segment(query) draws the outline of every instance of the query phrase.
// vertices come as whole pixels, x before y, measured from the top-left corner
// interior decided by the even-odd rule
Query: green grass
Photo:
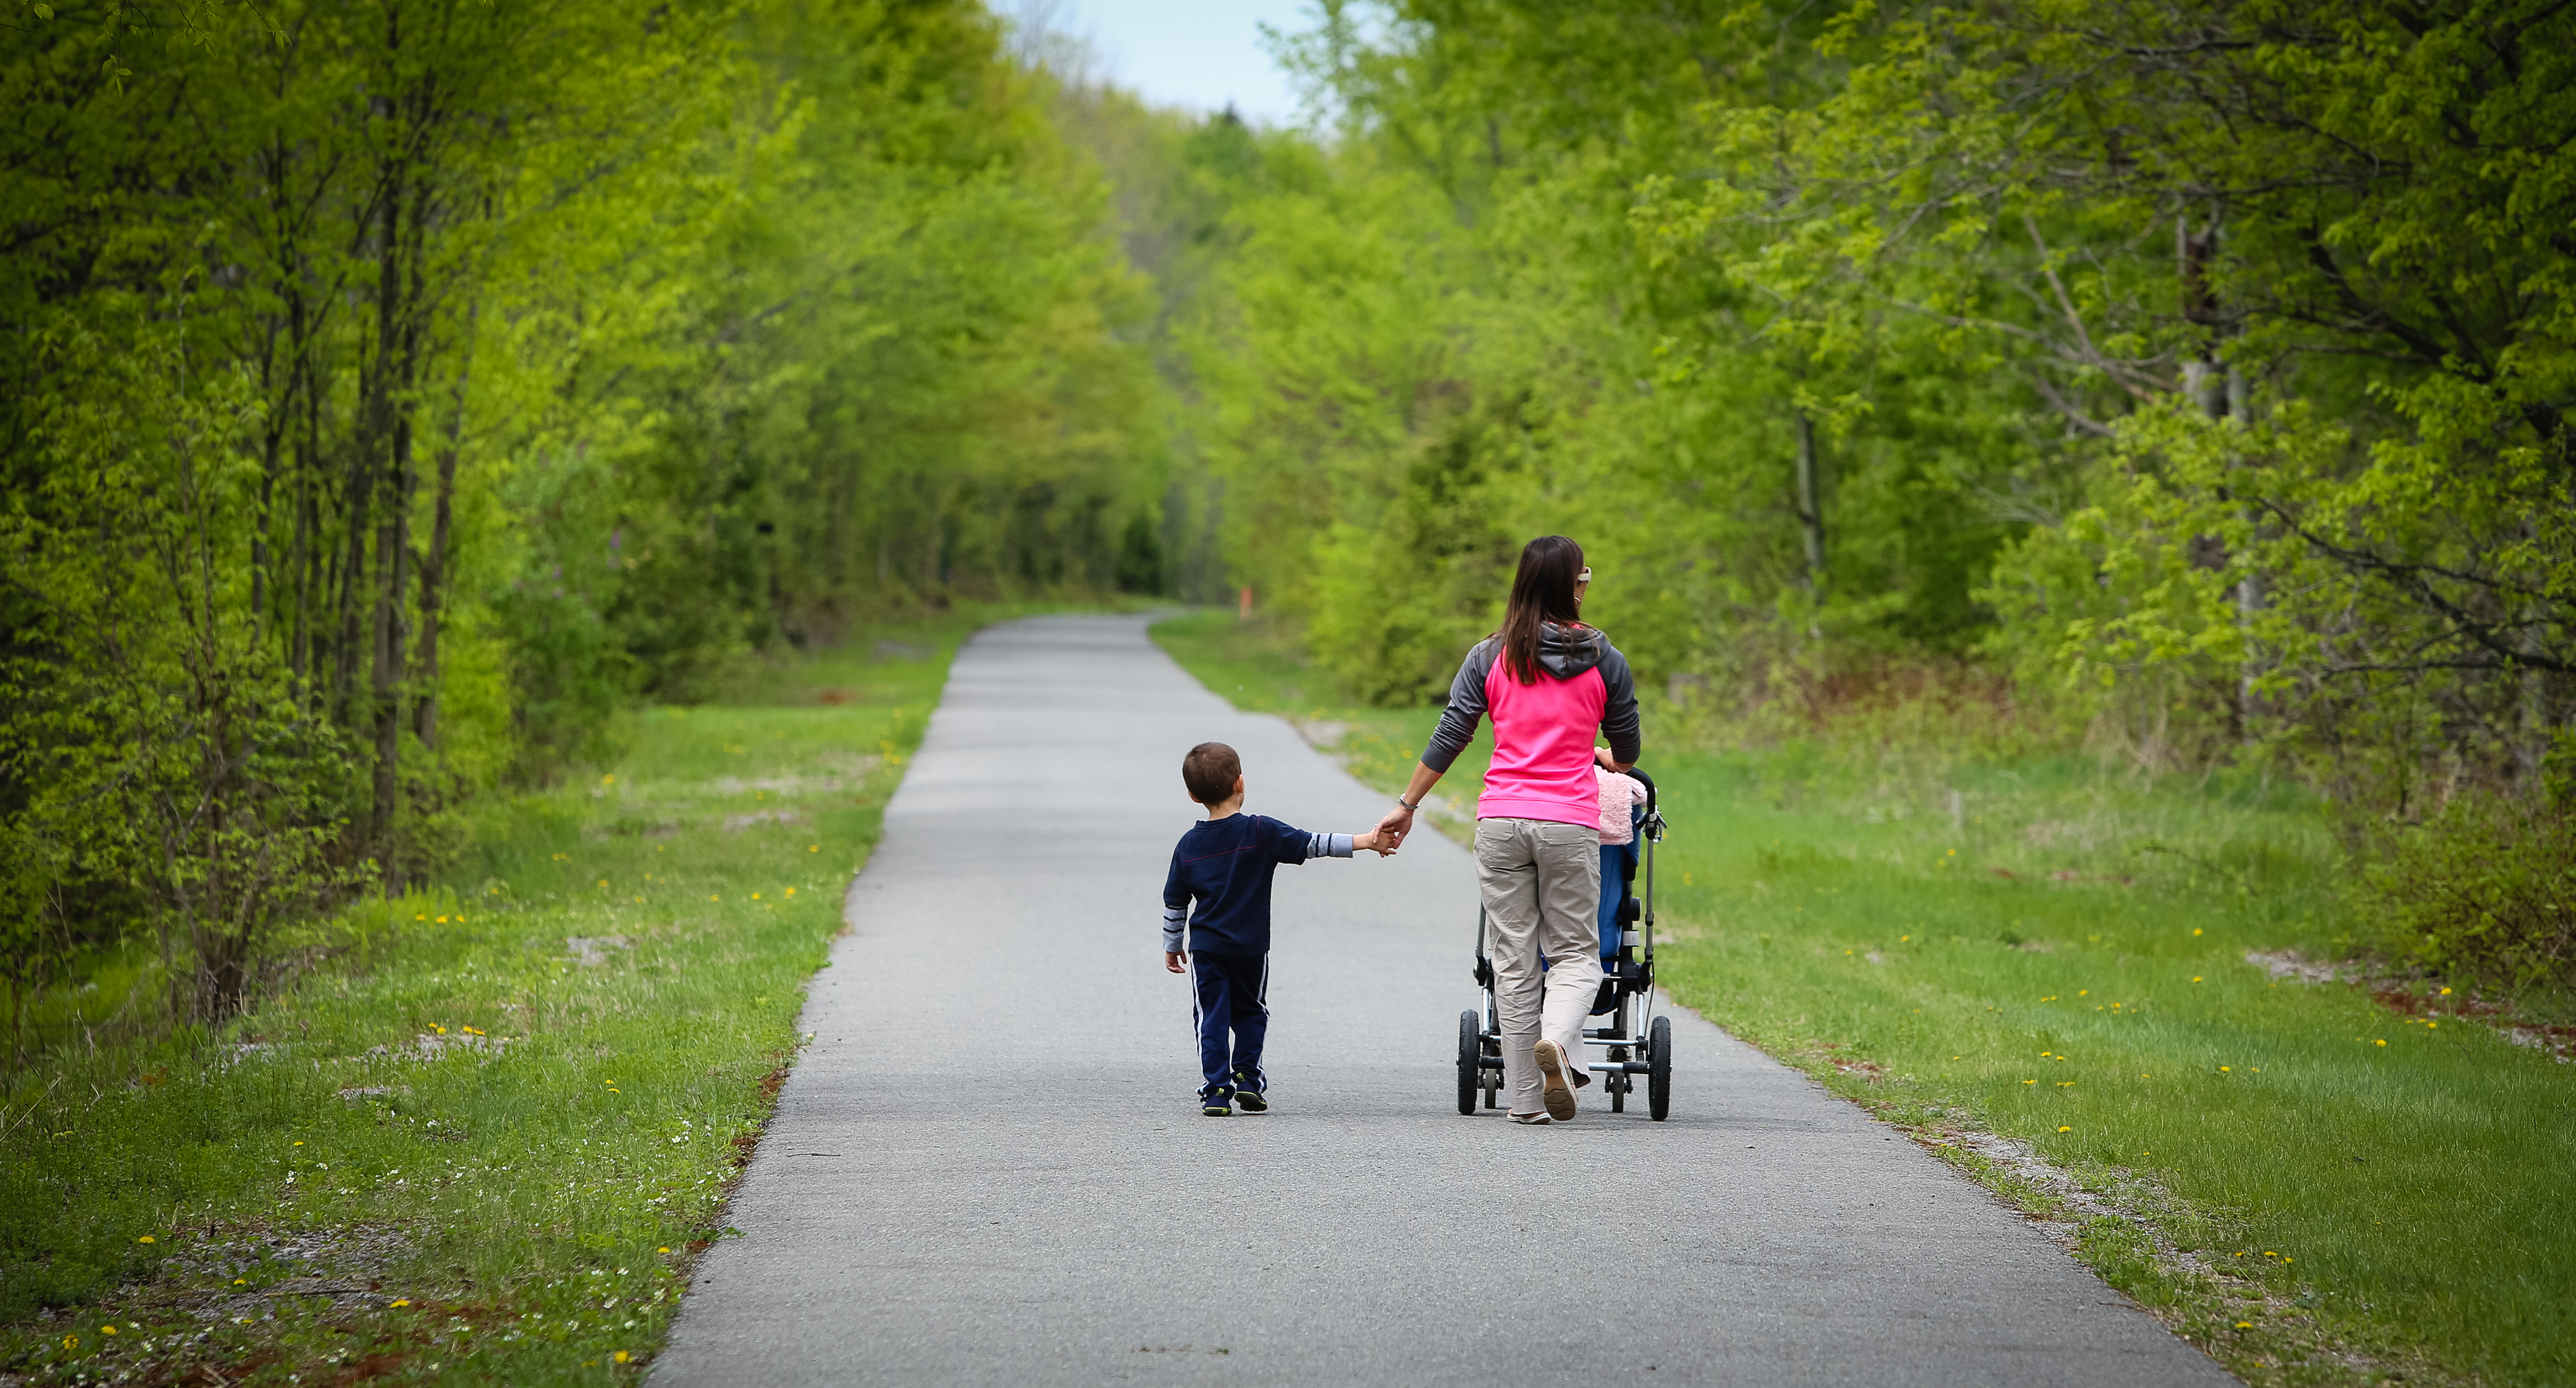
[[[722,1202],[793,1055],[803,987],[838,928],[841,890],[875,843],[883,811],[971,619],[873,634],[896,644],[782,662],[747,679],[740,704],[636,714],[622,763],[554,792],[485,807],[473,850],[444,887],[351,913],[326,938],[336,957],[223,1035],[55,1057],[13,1075],[0,1130],[0,1370],[39,1384],[133,1376],[171,1382],[207,1365],[233,1383],[378,1377],[421,1382],[604,1383],[635,1376],[660,1342],[695,1251],[723,1235]]]
[[[1647,759],[1672,828],[1661,855],[1662,976],[1676,998],[1902,1127],[1966,1170],[2036,1210],[2058,1203],[1962,1142],[1977,1131],[2010,1136],[2135,1217],[2079,1219],[2080,1257],[2251,1382],[2367,1383],[2388,1369],[2431,1380],[2537,1385],[2576,1382],[2576,1071],[2464,1014],[2436,981],[2300,982],[2246,961],[2249,950],[2337,958],[2353,940],[2334,891],[2343,868],[2319,806],[2289,788],[2217,781],[2142,786],[2074,760],[1944,768],[1938,758],[1802,744],[1754,754],[1657,754],[1650,721]],[[1375,785],[1399,785],[1430,714],[1339,708],[1273,633],[1199,616],[1155,628],[1167,650],[1236,701],[1375,731],[1352,768]],[[1466,804],[1476,783],[1464,764],[1443,786]]]

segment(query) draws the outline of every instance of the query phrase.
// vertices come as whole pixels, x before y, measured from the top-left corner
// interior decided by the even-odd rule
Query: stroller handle
[[[1624,773],[1642,783],[1647,792],[1646,807],[1650,815],[1656,808],[1657,789],[1653,778],[1640,767],[1632,766]]]

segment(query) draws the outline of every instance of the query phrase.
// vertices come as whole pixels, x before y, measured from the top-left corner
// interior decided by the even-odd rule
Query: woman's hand
[[[1406,791],[1399,797],[1398,804],[1381,819],[1378,830],[1382,853],[1393,853],[1412,830],[1416,810],[1444,774],[1425,765],[1417,764]]]
[[[1414,812],[1400,804],[1385,815],[1370,836],[1375,841],[1367,845],[1384,855],[1394,853],[1412,828]]]

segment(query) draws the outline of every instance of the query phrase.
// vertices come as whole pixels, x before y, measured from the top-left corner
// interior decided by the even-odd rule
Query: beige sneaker
[[[1552,1041],[1542,1040],[1536,1043],[1535,1059],[1544,1076],[1543,1102],[1549,1116],[1556,1121],[1566,1121],[1574,1117],[1577,1110],[1575,1090],[1569,1079],[1569,1070],[1560,1048]]]

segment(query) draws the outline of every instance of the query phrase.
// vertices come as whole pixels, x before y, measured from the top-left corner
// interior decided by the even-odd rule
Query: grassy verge
[[[694,1253],[722,1235],[722,1203],[792,1057],[802,989],[838,928],[842,889],[877,839],[883,807],[937,699],[952,649],[974,623],[965,619],[874,634],[872,645],[755,671],[737,704],[637,714],[623,763],[556,792],[488,806],[472,853],[446,886],[355,913],[334,927],[331,962],[221,1036],[68,1056],[14,1075],[0,1133],[0,1373],[24,1382],[609,1382],[636,1375],[662,1337]]]
[[[1933,758],[1850,760],[1795,746],[1754,755],[1649,755],[1673,830],[1661,857],[1665,980],[1678,999],[1884,1117],[2029,1211],[2058,1219],[2076,1256],[2251,1382],[2294,1384],[2411,1380],[2555,1385],[2576,1377],[2576,1070],[2477,1021],[2432,981],[2317,977],[2347,944],[2336,902],[2337,855],[2314,804],[2262,785],[2135,785],[2072,762],[1941,768]],[[1397,785],[1412,759],[1395,733],[1427,726],[1430,714],[1337,709],[1272,636],[1201,617],[1156,628],[1167,650],[1239,703],[1379,732],[1399,756],[1362,741],[1352,769],[1376,785]],[[1462,804],[1475,781],[1451,777]]]

